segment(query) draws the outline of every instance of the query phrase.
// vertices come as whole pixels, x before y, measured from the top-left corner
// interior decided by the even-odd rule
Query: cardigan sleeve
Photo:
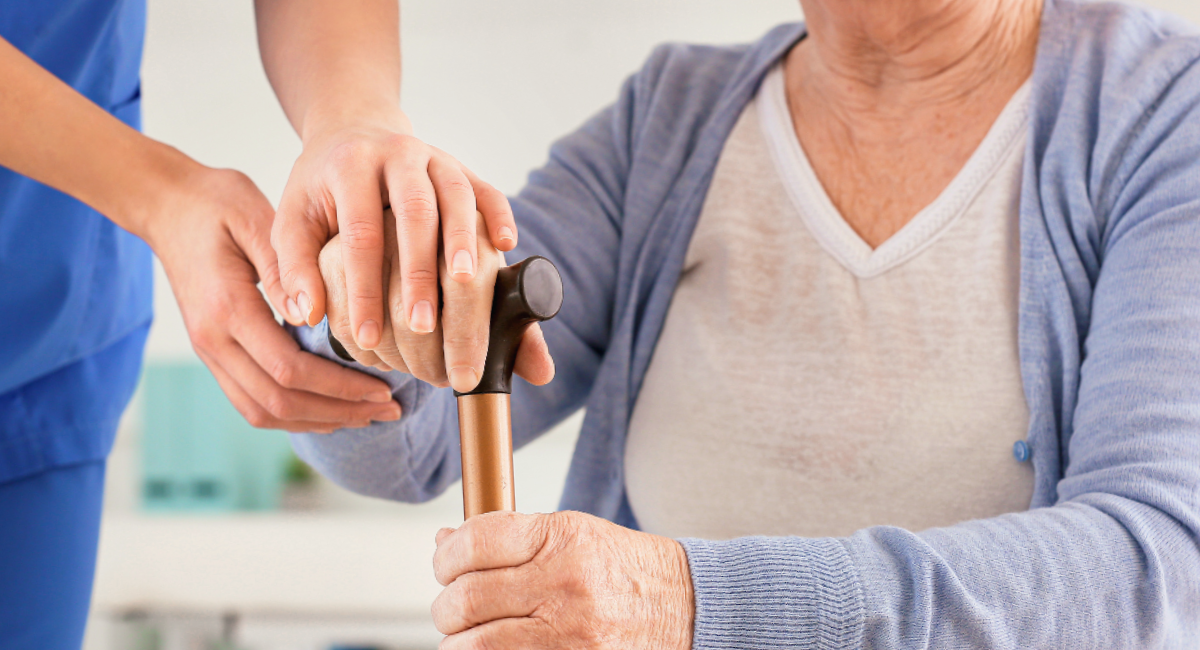
[[[617,102],[553,145],[547,164],[532,173],[525,189],[510,201],[520,230],[519,247],[507,255],[509,263],[537,253],[553,260],[563,277],[564,303],[557,317],[541,325],[556,366],[556,378],[546,386],[536,387],[514,377],[512,406],[514,444],[518,447],[537,437],[581,407],[591,389],[606,347],[612,316],[624,187],[628,165],[636,75],[625,85]],[[326,434],[295,434],[290,438],[298,455],[325,476],[349,490],[375,497],[411,502],[433,499],[461,477],[455,395],[450,389],[439,389],[399,372],[384,373],[336,358],[327,342],[327,324],[293,331],[303,348],[386,380],[403,410],[399,421]]]
[[[1042,215],[1050,231],[1043,248],[1021,262],[1039,267],[1030,277],[1055,278],[1071,273],[1090,293],[1076,312],[1062,284],[1043,291],[1068,331],[1080,327],[1076,397],[1060,414],[1047,453],[1058,453],[1062,468],[1054,499],[1041,508],[917,533],[887,526],[864,529],[847,538],[745,538],[726,541],[682,540],[689,556],[696,597],[695,648],[934,648],[1185,648],[1200,643],[1200,361],[1200,69],[1193,65],[1166,84],[1161,95],[1098,112],[1129,126],[1114,135],[1103,123],[1088,138],[1113,144],[1091,150],[1083,135],[1067,148],[1084,159],[1080,164],[1046,164],[1034,180],[1047,200]],[[1037,371],[1048,376],[1064,369],[1044,353]],[[1163,74],[1162,60],[1142,72],[1145,78]],[[1186,56],[1196,59],[1194,39]],[[1056,138],[1073,125],[1060,125]]]

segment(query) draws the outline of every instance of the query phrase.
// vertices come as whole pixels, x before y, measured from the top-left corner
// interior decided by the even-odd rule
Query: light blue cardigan
[[[1200,35],[1176,18],[1123,5],[1051,0],[1045,10],[1033,85],[1035,96],[1021,202],[1020,358],[1031,419],[1027,438],[1037,485],[1030,511],[920,532],[877,526],[842,539],[746,538],[729,541],[685,540],[697,596],[694,648],[1196,648],[1200,641],[1200,149]],[[625,86],[617,102],[555,145],[546,164],[512,203],[521,227],[521,247],[510,259],[536,253],[555,259],[565,280],[565,308],[544,330],[559,370],[554,383],[541,389],[518,381],[513,400],[516,443],[524,444],[585,404],[587,413],[561,505],[636,527],[623,487],[623,450],[628,420],[659,334],[714,167],[728,133],[765,73],[803,34],[803,26],[786,24],[748,48],[663,46]],[[404,501],[424,501],[444,491],[461,476],[454,397],[404,376],[387,376],[406,411],[400,423],[293,439],[301,456],[335,481],[357,492]],[[308,347],[331,357],[321,328],[297,333]]]

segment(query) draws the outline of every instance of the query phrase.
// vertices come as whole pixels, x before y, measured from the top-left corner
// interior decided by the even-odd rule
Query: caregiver
[[[781,26],[748,48],[663,46],[625,86],[617,102],[553,147],[549,161],[511,203],[523,235],[514,257],[543,253],[559,264],[565,284],[564,309],[542,329],[559,377],[544,389],[517,382],[512,401],[516,444],[526,443],[582,406],[588,408],[562,501],[567,512],[545,515],[490,514],[438,534],[434,568],[445,589],[432,607],[446,650],[490,648],[1184,648],[1200,643],[1200,135],[1200,32],[1169,15],[1115,3],[1040,0],[801,0],[807,24]],[[399,318],[396,337],[375,348],[381,363],[416,374],[383,373],[406,411],[400,422],[292,439],[305,460],[352,490],[415,502],[440,494],[460,476],[454,396],[423,382],[441,371],[419,355]],[[348,341],[339,251],[332,242],[323,257],[334,337]],[[544,345],[522,347],[528,375],[541,384],[553,373]],[[298,330],[303,345],[332,358],[324,327]],[[481,256],[480,276],[494,276],[497,255]]]
[[[302,292],[306,268],[316,273],[317,254],[333,232],[345,231],[347,246],[357,246],[382,230],[380,200],[415,208],[400,215],[401,226],[418,233],[425,266],[413,265],[413,276],[436,276],[438,213],[469,242],[460,279],[474,277],[476,203],[470,173],[449,157],[415,140],[399,104],[399,21],[397,1],[258,0],[259,45],[269,77],[305,146],[287,186],[281,220],[292,225],[282,284],[270,238],[275,210],[252,182],[239,172],[207,168],[170,147],[139,135],[140,64],[145,18],[145,0],[4,2],[0,15],[0,163],[0,243],[0,588],[0,646],[6,650],[78,648],[83,634],[94,568],[105,464],[122,413],[134,389],[151,316],[151,248],[163,263],[195,348],[238,409],[256,426],[316,431],[399,418],[400,411],[384,383],[303,352],[275,320],[256,283],[260,282],[272,304],[294,324],[323,317],[322,294]],[[479,183],[481,209],[495,217],[496,245],[510,248],[516,237],[503,197],[487,202],[489,188]],[[384,310],[376,277],[374,305],[367,280],[357,311]],[[381,243],[347,257],[377,269]]]

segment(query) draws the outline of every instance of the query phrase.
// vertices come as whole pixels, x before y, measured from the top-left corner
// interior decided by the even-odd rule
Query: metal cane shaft
[[[563,292],[562,279],[554,265],[543,257],[533,256],[497,272],[491,311],[488,350],[478,385],[468,393],[457,393],[462,463],[464,513],[466,518],[486,512],[515,510],[510,399],[513,372],[521,339],[530,324],[551,319],[561,308]]]
[[[515,510],[515,500],[510,407],[510,395],[504,393],[462,394],[458,399],[463,480],[464,517],[469,518],[475,515],[490,512]]]

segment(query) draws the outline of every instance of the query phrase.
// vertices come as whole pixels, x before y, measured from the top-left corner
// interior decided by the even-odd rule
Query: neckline
[[[960,217],[999,169],[1011,150],[1027,132],[1030,109],[1031,82],[1027,81],[1016,91],[971,157],[941,194],[877,248],[873,249],[852,229],[832,202],[812,167],[796,135],[787,102],[783,63],[779,62],[768,72],[755,99],[761,127],[779,175],[789,196],[805,224],[823,248],[856,276],[863,278],[876,276],[910,260],[934,242],[938,236]]]

